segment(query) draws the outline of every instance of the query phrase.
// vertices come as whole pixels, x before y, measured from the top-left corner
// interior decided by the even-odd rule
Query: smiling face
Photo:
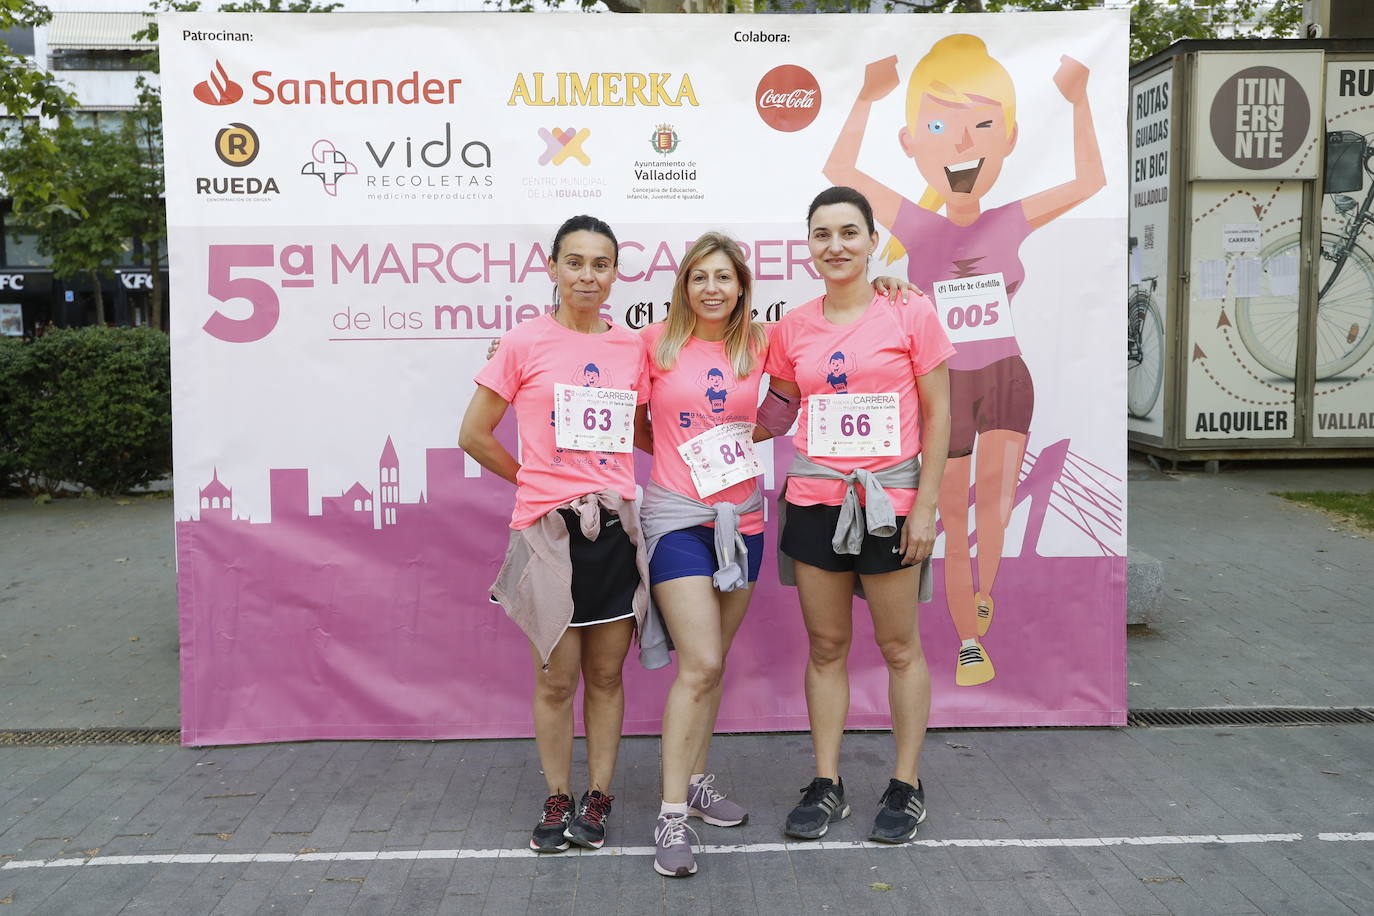
[[[947,101],[927,94],[922,97],[915,120],[902,129],[900,138],[904,151],[915,160],[918,169],[930,186],[946,199],[981,199],[995,182],[1007,157],[1015,147],[1016,131],[1014,124],[1009,131],[1003,107],[998,102],[972,95],[967,102]]]
[[[615,246],[609,238],[602,234],[585,230],[577,230],[566,235],[560,242],[556,258],[549,262],[549,274],[557,285],[560,304],[576,310],[599,311],[601,305],[606,301],[615,278]]]
[[[867,258],[877,245],[877,233],[869,231],[865,217],[858,207],[850,203],[834,203],[818,207],[810,217],[808,243],[814,265],[826,281],[841,282],[867,276]]]
[[[837,375],[843,371],[843,359],[839,358],[831,358],[829,362],[829,369],[831,374]]]
[[[717,250],[700,258],[688,271],[685,289],[688,303],[698,323],[722,325],[729,320],[740,300],[741,286],[731,258],[723,251]]]
[[[723,389],[724,385],[724,380],[723,375],[717,372],[714,372],[708,375],[708,380],[709,386],[712,391],[719,391]]]

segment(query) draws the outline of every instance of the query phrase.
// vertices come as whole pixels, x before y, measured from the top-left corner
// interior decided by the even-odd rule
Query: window
[[[96,128],[106,133],[117,133],[123,129],[128,114],[122,110],[85,110],[72,112],[72,124],[79,128]]]
[[[68,70],[111,70],[134,71],[149,69],[143,60],[147,52],[142,50],[75,48],[53,48],[51,56],[51,69],[55,71]]]
[[[34,28],[30,26],[18,26],[11,29],[0,31],[0,46],[7,47],[9,51],[16,55],[23,56],[34,56]]]

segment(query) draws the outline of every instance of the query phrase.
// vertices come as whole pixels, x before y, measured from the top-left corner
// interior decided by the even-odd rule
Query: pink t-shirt
[[[917,296],[906,306],[892,306],[887,298],[876,294],[859,320],[839,327],[823,315],[823,297],[810,301],[785,315],[772,334],[766,370],[772,377],[796,383],[803,398],[794,444],[807,455],[808,396],[844,393],[897,393],[900,397],[901,454],[863,458],[811,457],[816,463],[847,473],[859,468],[875,471],[898,464],[920,453],[920,408],[916,378],[938,367],[955,352],[941,326],[932,302],[925,295]],[[794,477],[787,482],[787,502],[797,505],[839,505],[843,500],[844,482]],[[916,490],[891,488],[887,489],[897,514],[908,514],[914,501]]]
[[[904,199],[892,228],[893,235],[908,251],[908,279],[919,288],[930,292],[935,281],[975,277],[984,274],[1002,272],[1009,304],[1024,281],[1025,269],[1019,257],[1019,247],[1033,229],[1026,218],[1022,202],[1018,201],[984,212],[970,225],[958,226],[946,217]],[[950,370],[975,370],[1021,352],[1014,336],[987,340],[972,340],[959,344],[949,363]]]
[[[679,446],[715,426],[736,422],[755,423],[759,388],[763,372],[763,353],[757,357],[753,371],[743,379],[737,378],[726,355],[724,343],[689,338],[672,370],[660,369],[654,355],[665,328],[662,322],[649,325],[641,333],[649,359],[650,393],[649,401],[654,443],[653,480],[661,486],[712,505],[721,502],[743,503],[757,489],[757,478],[732,485],[704,498],[699,496],[687,466],[677,450]],[[740,533],[755,534],[764,531],[763,511],[741,516]]]
[[[521,450],[515,505],[510,528],[527,528],[556,507],[582,495],[611,488],[628,500],[636,495],[632,452],[614,453],[557,448],[553,418],[555,384],[636,390],[638,404],[647,403],[649,389],[645,348],[639,334],[613,323],[605,333],[585,334],[565,328],[551,315],[545,315],[518,325],[502,338],[499,349],[474,379],[513,405],[517,418]]]

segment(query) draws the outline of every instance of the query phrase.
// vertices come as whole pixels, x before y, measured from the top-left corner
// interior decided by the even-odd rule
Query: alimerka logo
[[[809,126],[819,114],[821,102],[821,91],[815,78],[807,69],[794,65],[781,65],[767,72],[757,86],[755,96],[756,108],[762,120],[777,131],[794,132]]]
[[[244,87],[230,79],[222,64],[217,59],[208,79],[196,85],[193,90],[194,97],[204,103],[216,106],[228,105],[241,100]]]
[[[615,107],[699,106],[689,74],[655,73],[550,73],[534,72],[527,77],[522,73],[517,74],[507,105]]]

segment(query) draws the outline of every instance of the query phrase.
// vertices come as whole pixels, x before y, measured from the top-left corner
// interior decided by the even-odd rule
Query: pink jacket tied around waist
[[[558,508],[572,508],[578,514],[582,533],[590,540],[596,540],[600,533],[600,507],[619,515],[624,530],[636,547],[636,564],[641,578],[632,601],[637,631],[642,633],[648,606],[648,569],[637,504],[608,489],[579,497],[547,513],[529,527],[511,530],[507,553],[497,577],[490,590],[512,621],[526,634],[545,664],[571,622],[574,610],[571,588],[572,568],[569,552],[569,532]]]

